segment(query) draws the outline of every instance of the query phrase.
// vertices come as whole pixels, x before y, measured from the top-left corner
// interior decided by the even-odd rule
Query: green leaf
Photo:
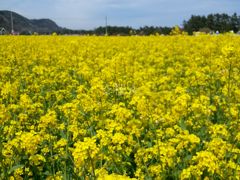
[[[16,165],[11,168],[8,173],[9,174],[10,174],[16,170],[25,166],[22,164],[19,165]]]

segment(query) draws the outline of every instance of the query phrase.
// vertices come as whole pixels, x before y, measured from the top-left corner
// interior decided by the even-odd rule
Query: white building
[[[0,28],[0,35],[2,35],[6,34],[6,32],[5,28],[1,27]]]

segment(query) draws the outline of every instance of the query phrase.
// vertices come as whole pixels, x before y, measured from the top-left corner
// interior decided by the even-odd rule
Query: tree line
[[[193,34],[193,32],[200,31],[205,32],[207,33],[212,31],[216,32],[217,31],[221,33],[230,32],[228,31],[238,32],[240,29],[240,16],[237,15],[237,13],[235,13],[231,16],[227,14],[223,13],[223,14],[216,13],[218,14],[209,14],[208,16],[192,15],[190,19],[188,21],[184,21],[183,23],[183,27],[184,31],[188,32],[189,34]]]
[[[235,33],[240,31],[240,16],[238,16],[236,12],[232,15],[229,15],[224,13],[220,14],[218,13],[216,14],[210,14],[206,16],[196,15],[192,15],[188,20],[184,20],[183,23],[182,28],[180,28],[180,30],[186,32],[191,35],[195,32],[199,31],[202,32],[207,33],[216,32],[223,33],[232,31]],[[106,31],[106,27],[101,26],[92,30],[71,30],[66,28],[60,29],[62,30],[56,33],[61,34],[65,34],[98,35],[112,35],[154,35],[158,34],[165,35],[169,35],[177,27],[172,27],[150,26],[146,26],[138,28],[134,28],[127,26],[107,26],[107,30]]]
[[[60,31],[56,33],[61,34],[71,34],[90,35],[106,35],[107,32],[107,35],[118,35],[122,36],[135,35],[149,35],[162,34],[166,35],[170,34],[170,33],[172,29],[171,27],[164,27],[150,26],[146,26],[138,28],[138,29],[130,27],[131,26],[107,26],[107,30],[106,31],[106,27],[101,26],[99,27],[98,27],[93,30],[73,30],[65,28],[64,28]]]

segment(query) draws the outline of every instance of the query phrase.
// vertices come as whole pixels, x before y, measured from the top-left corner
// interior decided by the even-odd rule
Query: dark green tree
[[[208,16],[204,16],[192,15],[190,19],[186,21],[186,19],[183,23],[184,27],[184,30],[191,34],[195,31],[199,31],[202,29],[208,29],[214,31],[218,31],[222,33],[232,31],[236,32],[239,31],[240,25],[240,17],[235,13],[231,16],[225,13],[220,14],[218,13],[214,14],[209,14]]]

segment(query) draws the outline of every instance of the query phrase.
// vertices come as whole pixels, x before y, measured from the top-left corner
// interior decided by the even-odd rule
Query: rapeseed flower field
[[[212,36],[205,35],[194,37],[187,36],[117,37],[93,37],[35,36],[0,36],[0,179],[45,179],[49,180],[66,179],[240,179],[240,37],[231,35]]]

